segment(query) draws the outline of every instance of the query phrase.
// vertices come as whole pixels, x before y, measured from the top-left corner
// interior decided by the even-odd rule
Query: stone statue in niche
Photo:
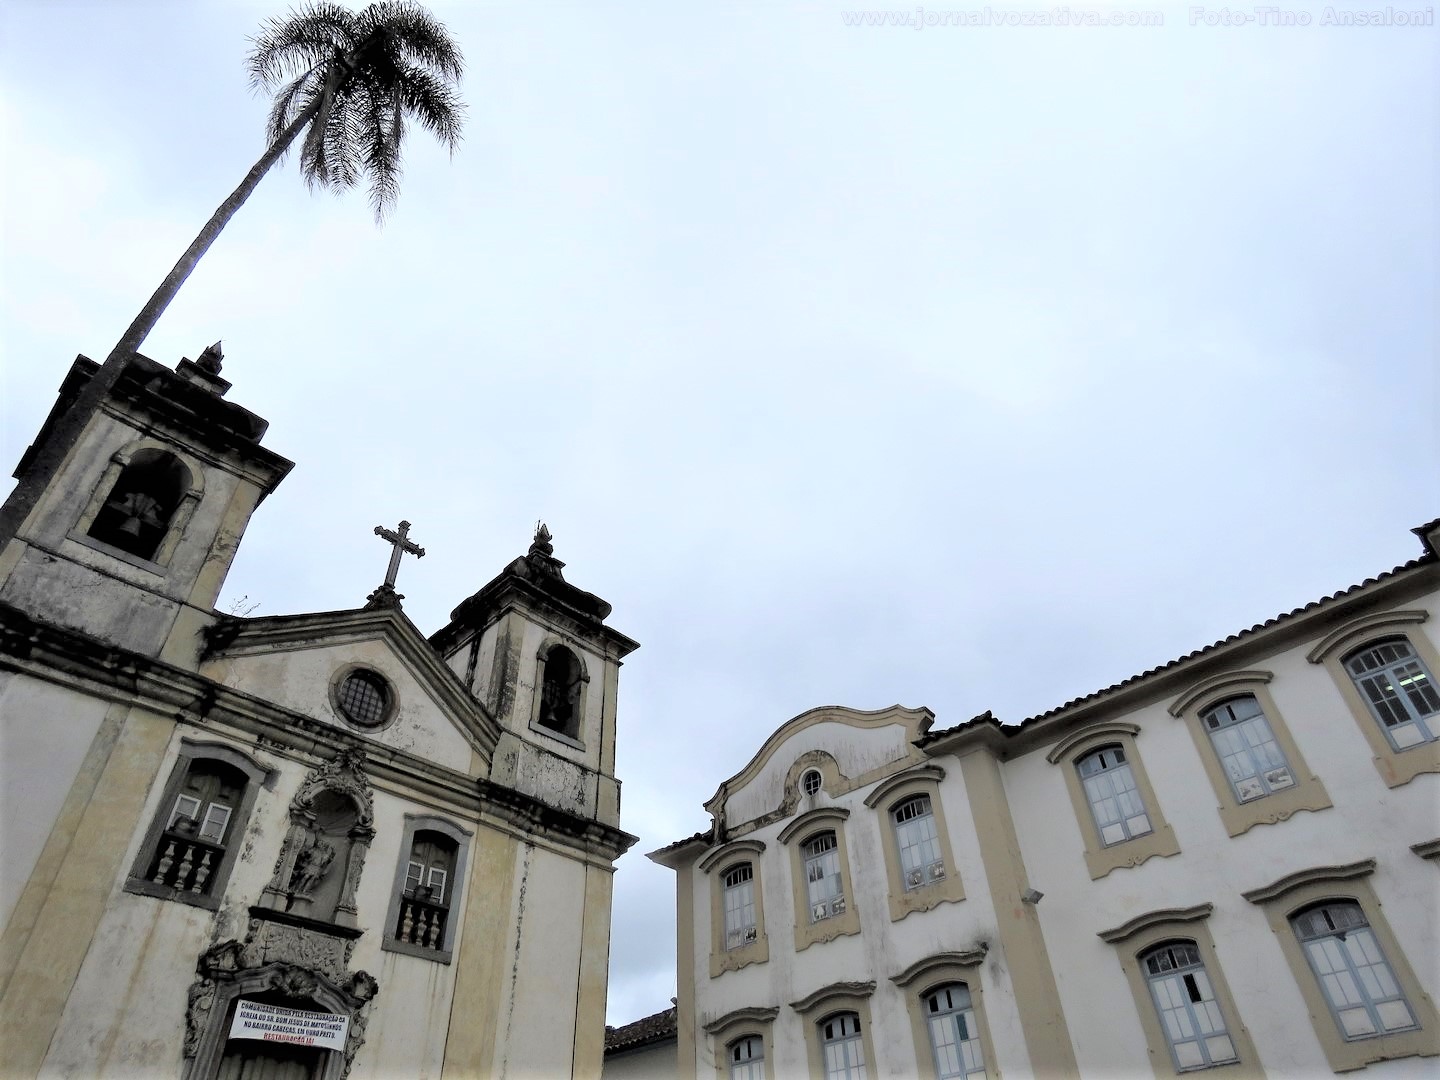
[[[312,834],[312,838],[308,845],[300,850],[296,857],[289,888],[291,896],[309,898],[317,886],[324,878],[336,856],[336,848],[321,836]]]
[[[291,824],[272,877],[261,898],[259,905],[346,927],[356,927],[356,891],[370,841],[374,835],[372,794],[362,768],[365,756],[360,749],[343,748],[335,758],[310,772],[290,805]]]

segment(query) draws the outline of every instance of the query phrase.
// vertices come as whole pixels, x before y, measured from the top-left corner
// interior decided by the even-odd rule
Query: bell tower
[[[111,392],[87,422],[79,440],[0,558],[0,600],[36,619],[83,631],[111,644],[187,666],[196,662],[197,632],[213,615],[213,607],[251,513],[287,474],[293,463],[260,446],[268,422],[223,398],[231,384],[220,377],[221,353],[218,341],[194,361],[183,358],[174,371],[136,353]],[[77,357],[36,440],[21,458],[14,475],[22,477],[55,424],[99,366],[84,356]]]
[[[450,623],[431,637],[431,642],[504,728],[492,765],[491,779],[572,814],[619,827],[619,785],[614,775],[618,673],[623,659],[639,644],[604,624],[612,605],[566,581],[548,527],[538,524],[530,550],[452,612]]]

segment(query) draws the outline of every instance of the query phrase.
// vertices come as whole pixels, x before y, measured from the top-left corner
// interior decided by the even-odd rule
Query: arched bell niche
[[[145,561],[166,564],[201,497],[202,479],[198,469],[161,445],[132,444],[113,455],[75,529],[77,534]]]

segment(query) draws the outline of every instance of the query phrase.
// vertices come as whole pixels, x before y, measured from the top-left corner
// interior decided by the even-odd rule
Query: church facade
[[[427,639],[406,617],[393,583],[400,554],[423,554],[400,530],[375,530],[396,546],[387,581],[358,609],[249,619],[219,614],[213,606],[250,516],[292,465],[261,444],[266,422],[227,400],[216,351],[172,370],[136,355],[0,561],[0,735],[3,739],[3,873],[0,877],[0,1029],[5,1076],[181,1077],[185,1080],[340,1080],[345,1077],[596,1076],[601,1072],[613,863],[635,840],[619,828],[619,786],[614,776],[618,671],[635,643],[606,624],[610,605],[567,582],[543,526],[528,551],[455,608],[450,623]],[[72,366],[39,442],[97,366],[82,357]]]
[[[1434,999],[1440,991],[1440,628],[1440,520],[1416,529],[1423,549],[1413,562],[1013,726],[986,715],[941,729],[928,709],[818,707],[784,723],[706,804],[712,827],[649,855],[677,873],[678,993],[670,1045],[613,1046],[606,1074],[620,1080],[670,1059],[682,1080],[1046,1077],[1216,1076],[1433,1075],[1440,1034]]]

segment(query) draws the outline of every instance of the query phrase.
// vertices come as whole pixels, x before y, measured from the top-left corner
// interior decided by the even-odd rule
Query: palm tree
[[[283,18],[267,20],[253,40],[248,67],[253,87],[275,95],[267,123],[268,147],[232,194],[219,206],[52,431],[0,511],[0,549],[9,542],[77,440],[89,416],[112,389],[124,369],[210,246],[261,180],[303,134],[299,152],[301,173],[309,187],[343,191],[368,178],[371,204],[378,224],[397,200],[401,171],[401,151],[407,120],[417,121],[453,153],[460,139],[464,107],[455,89],[463,71],[463,58],[444,25],[413,0],[381,0],[356,13],[327,0],[313,0]]]

